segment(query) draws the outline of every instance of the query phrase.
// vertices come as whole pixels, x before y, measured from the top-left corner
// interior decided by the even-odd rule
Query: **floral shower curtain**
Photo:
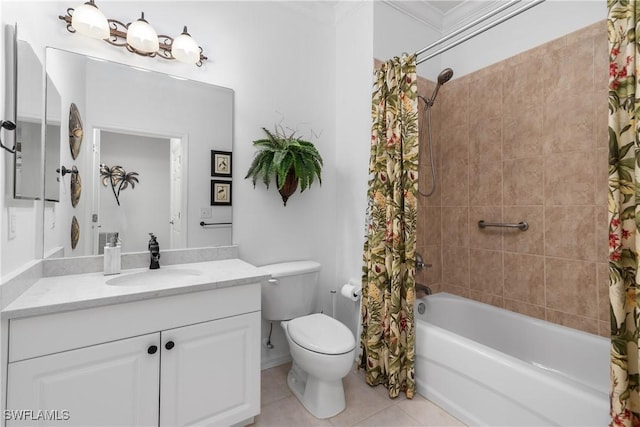
[[[367,383],[371,385],[385,384],[391,397],[397,397],[402,390],[411,399],[415,391],[414,370],[414,328],[413,305],[415,297],[415,251],[416,237],[418,158],[418,125],[416,63],[416,55],[404,55],[401,59],[395,58],[385,63],[376,72],[372,104],[373,117],[369,179],[366,240],[364,246],[364,263],[362,281],[362,322],[361,347],[362,351],[361,368],[365,369]]]
[[[609,71],[609,280],[611,311],[611,426],[640,426],[640,398],[639,353],[640,299],[637,255],[640,243],[638,228],[640,197],[640,124],[636,115],[640,110],[640,101],[636,97],[638,90],[639,64],[636,57],[640,44],[636,34],[640,19],[640,5],[634,0],[608,0],[608,29],[610,64]]]

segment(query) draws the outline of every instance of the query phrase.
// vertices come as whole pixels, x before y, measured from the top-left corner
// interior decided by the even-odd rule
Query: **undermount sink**
[[[108,279],[105,283],[112,286],[126,286],[149,285],[164,285],[174,283],[182,279],[186,279],[190,277],[202,275],[201,271],[195,269],[181,268],[162,268],[158,269],[152,270],[151,269],[135,273],[119,275],[119,276]]]

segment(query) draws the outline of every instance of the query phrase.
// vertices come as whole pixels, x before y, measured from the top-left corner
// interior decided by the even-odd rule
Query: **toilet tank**
[[[267,320],[287,320],[312,313],[314,309],[316,290],[321,265],[314,261],[293,261],[267,265],[259,267],[273,276],[270,280],[262,283],[262,317]]]

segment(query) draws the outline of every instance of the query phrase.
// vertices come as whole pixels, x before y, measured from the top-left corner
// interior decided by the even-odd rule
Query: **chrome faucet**
[[[156,237],[153,233],[149,233],[150,239],[148,244],[148,248],[150,252],[150,269],[160,269],[159,261],[160,257],[160,253],[159,244]]]

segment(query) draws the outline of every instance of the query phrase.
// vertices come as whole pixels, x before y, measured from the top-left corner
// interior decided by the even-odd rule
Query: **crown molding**
[[[426,0],[412,1],[384,0],[382,2],[393,8],[438,32],[442,33],[444,16],[443,12]]]
[[[503,5],[506,0],[465,0],[456,5],[446,12],[433,5],[430,0],[413,0],[409,1],[399,0],[384,0],[383,3],[412,18],[438,32],[444,36],[472,21]]]
[[[479,0],[465,0],[464,2],[454,7],[444,15],[441,26],[443,35],[448,34],[499,7],[505,3],[505,0],[493,0],[489,1]],[[515,2],[512,7],[518,4]]]

